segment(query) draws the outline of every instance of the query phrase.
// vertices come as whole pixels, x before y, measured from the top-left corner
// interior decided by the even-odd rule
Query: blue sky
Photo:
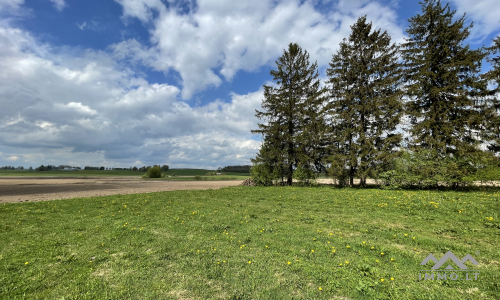
[[[408,18],[421,11],[419,1],[317,0],[258,0],[199,0],[0,0],[0,165],[35,167],[42,164],[117,167],[168,164],[172,167],[216,168],[220,166],[249,163],[258,150],[260,138],[249,133],[258,126],[253,111],[259,108],[263,97],[262,85],[270,82],[269,71],[288,43],[296,42],[309,52],[313,61],[318,61],[322,79],[331,57],[358,17],[366,15],[376,28],[387,30],[395,42],[403,42]],[[458,17],[467,11],[467,20],[475,24],[468,42],[474,48],[491,45],[491,40],[500,33],[500,9],[495,0],[454,0],[450,2]]]

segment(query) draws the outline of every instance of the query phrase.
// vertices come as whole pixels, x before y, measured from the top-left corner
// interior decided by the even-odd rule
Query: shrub
[[[206,176],[215,176],[215,172],[209,172],[204,175]]]
[[[146,175],[144,175],[148,178],[161,178],[162,174],[161,173],[161,168],[158,166],[153,166],[148,169]]]
[[[299,185],[305,185],[309,186],[310,185],[314,185],[315,183],[316,176],[313,171],[306,167],[300,166],[294,171],[293,175],[293,179],[295,179],[299,181]]]
[[[202,180],[202,177],[199,175],[197,175],[193,178],[196,180]]]
[[[380,173],[377,179],[381,181],[383,187],[393,189],[413,187],[422,188],[439,187],[440,184],[455,188],[463,186],[472,186],[476,180],[488,181],[494,180],[498,173],[498,168],[493,164],[496,160],[487,153],[478,152],[464,157],[441,155],[433,150],[421,150],[416,152],[402,151],[399,157],[392,161],[390,170]]]
[[[251,167],[250,171],[251,177],[256,186],[269,186],[273,185],[274,175],[271,169],[268,165],[264,164],[255,164],[255,165]]]

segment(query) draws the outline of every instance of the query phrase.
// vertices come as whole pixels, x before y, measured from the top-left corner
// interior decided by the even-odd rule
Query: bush
[[[416,152],[402,151],[399,157],[392,161],[390,170],[381,173],[377,179],[381,181],[383,187],[392,189],[407,188],[411,187],[424,188],[439,187],[440,184],[455,188],[474,185],[474,181],[480,180],[485,181],[495,180],[499,174],[498,167],[494,165],[496,159],[487,153],[479,152],[462,157],[441,155],[433,150],[421,150]]]
[[[199,175],[197,175],[193,178],[196,180],[202,180],[202,177]]]
[[[150,178],[161,178],[162,174],[161,173],[161,168],[158,166],[153,166],[148,169],[146,175],[145,173],[145,177]]]
[[[295,179],[299,181],[299,185],[303,185],[308,186],[313,185],[317,182],[315,182],[316,176],[313,171],[306,167],[300,166],[294,171],[293,175],[293,179]]]
[[[251,167],[250,172],[252,180],[255,184],[257,186],[269,186],[273,185],[273,181],[275,177],[271,169],[268,165],[264,164],[255,164],[255,165]]]
[[[209,172],[204,175],[206,176],[215,176],[215,172]]]

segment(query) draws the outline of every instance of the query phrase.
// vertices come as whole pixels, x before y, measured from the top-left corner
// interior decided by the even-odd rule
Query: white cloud
[[[457,8],[457,16],[461,17],[463,13],[466,13],[466,17],[468,21],[467,26],[472,20],[474,23],[474,27],[472,30],[472,36],[482,38],[500,29],[500,6],[497,0],[477,0],[473,1],[467,0],[450,0]]]
[[[0,0],[0,12],[5,12],[3,11],[10,12],[15,11],[20,9],[20,7],[24,2],[24,0]]]
[[[189,100],[194,93],[202,91],[207,88],[220,86],[222,81],[217,71],[229,82],[239,70],[253,71],[264,65],[273,64],[290,42],[296,42],[310,53],[312,61],[317,60],[320,66],[326,66],[341,40],[350,34],[350,27],[358,17],[367,14],[369,20],[373,21],[375,28],[381,27],[389,32],[395,40],[402,40],[403,30],[397,24],[397,17],[393,9],[377,2],[355,1],[326,2],[333,7],[326,15],[316,10],[312,1],[289,0],[278,2],[270,0],[255,1],[211,0],[199,0],[195,11],[179,13],[179,2],[169,1],[169,10],[160,0],[115,0],[123,6],[124,17],[135,17],[146,23],[154,23],[154,28],[150,30],[153,47],[148,49],[133,39],[114,46],[117,51],[122,57],[128,57],[161,71],[174,69],[181,75],[183,82],[182,97]],[[154,18],[156,12],[158,17]]]
[[[84,114],[94,115],[97,114],[97,111],[92,109],[88,106],[82,105],[81,102],[71,102],[65,105],[65,106],[73,109]]]
[[[87,50],[72,56],[68,54],[57,54],[49,46],[39,43],[24,31],[18,29],[0,28],[0,113],[0,151],[4,153],[16,153],[20,163],[28,163],[33,165],[48,164],[66,164],[79,160],[83,165],[128,166],[137,160],[147,165],[162,162],[182,166],[216,167],[227,164],[247,164],[257,151],[259,143],[251,138],[250,129],[257,128],[253,110],[259,107],[263,96],[262,90],[244,95],[231,94],[231,103],[225,103],[217,100],[202,107],[191,107],[180,99],[180,91],[177,87],[165,84],[150,84],[125,66],[117,63],[106,53]]]
[[[85,30],[84,29],[86,25],[86,22],[84,21],[81,25],[77,23],[77,28],[78,26],[81,30]]]
[[[65,0],[50,0],[53,4],[54,6],[57,10],[62,11],[67,4],[66,5]]]
[[[16,161],[20,158],[17,156],[11,156],[7,158],[7,160],[12,161]]]

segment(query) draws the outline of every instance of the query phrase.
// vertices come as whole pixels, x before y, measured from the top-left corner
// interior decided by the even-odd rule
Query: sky
[[[24,166],[57,165],[123,167],[167,164],[172,168],[212,168],[249,164],[258,151],[261,138],[249,131],[258,127],[255,113],[263,99],[263,84],[273,84],[269,73],[289,43],[296,42],[311,55],[311,62],[317,61],[321,78],[326,79],[326,69],[340,42],[350,34],[350,26],[364,14],[376,29],[387,30],[396,44],[404,41],[409,18],[422,11],[418,1],[381,0],[377,1],[361,0],[138,0],[0,0],[0,166]],[[450,0],[451,7],[457,10],[457,18],[466,12],[467,24],[473,21],[474,27],[467,41],[473,49],[492,44],[491,40],[500,34],[500,7],[496,0]]]

